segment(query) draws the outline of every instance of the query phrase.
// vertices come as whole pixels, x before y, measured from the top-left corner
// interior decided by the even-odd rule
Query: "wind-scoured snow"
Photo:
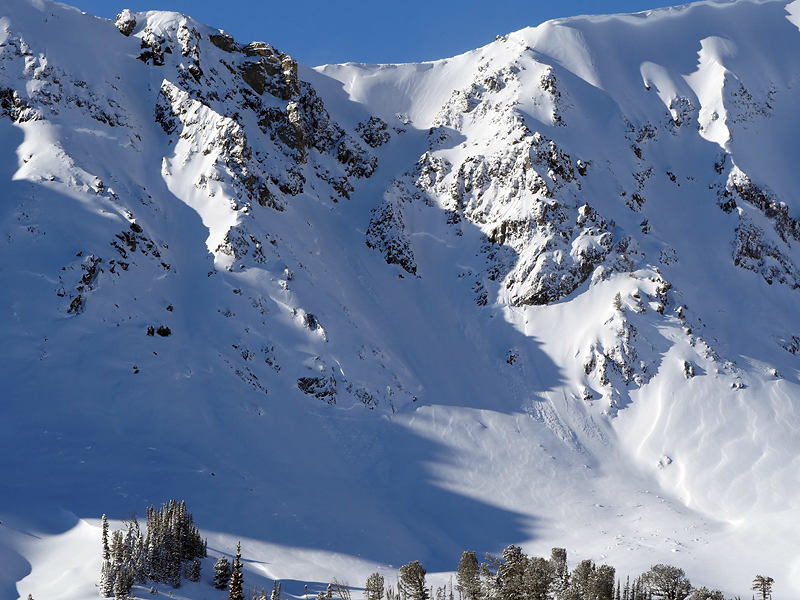
[[[659,562],[683,567],[693,582],[742,596],[757,573],[775,578],[775,599],[800,593],[800,563],[792,542],[800,533],[800,413],[800,204],[797,199],[800,4],[786,0],[706,2],[630,15],[566,18],[518,31],[458,57],[423,64],[302,66],[266,43],[246,43],[177,13],[125,13],[114,23],[47,0],[0,0],[0,377],[0,490],[0,598],[95,599],[101,564],[99,517],[119,520],[174,498],[184,499],[210,546],[201,581],[172,591],[175,598],[210,598],[212,562],[242,542],[247,590],[281,580],[285,594],[315,593],[335,577],[359,588],[373,570],[393,577],[400,565],[419,559],[437,586],[447,579],[465,549],[497,555],[512,542],[545,557],[553,546],[567,547],[571,566],[588,557],[633,577]]]

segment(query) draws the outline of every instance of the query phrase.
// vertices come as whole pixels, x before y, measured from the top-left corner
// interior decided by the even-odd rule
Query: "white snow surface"
[[[572,567],[584,557],[614,565],[622,580],[663,562],[682,567],[694,583],[745,596],[756,573],[775,578],[775,600],[800,596],[800,256],[800,115],[800,0],[711,1],[637,14],[563,19],[518,31],[462,56],[424,64],[301,66],[268,45],[242,45],[180,13],[132,13],[137,25],[127,37],[113,23],[48,0],[0,0],[0,583],[0,598],[81,600],[98,596],[101,514],[117,521],[173,498],[184,499],[210,546],[201,581],[172,591],[173,597],[197,600],[220,595],[209,585],[213,561],[242,542],[247,590],[279,580],[290,597],[321,590],[335,577],[359,588],[373,570],[394,577],[399,565],[419,559],[435,586],[447,580],[465,549],[497,555],[511,542],[538,556],[566,547]],[[370,144],[368,118],[389,139]]]

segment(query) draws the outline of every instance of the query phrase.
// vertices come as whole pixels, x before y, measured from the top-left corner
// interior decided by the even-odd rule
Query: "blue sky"
[[[399,3],[382,0],[226,0],[65,0],[85,12],[112,19],[123,7],[137,11],[154,10],[172,10],[188,14],[203,22],[225,30],[241,42],[264,41],[291,55],[300,62],[310,66],[351,61],[376,63],[395,62],[412,62],[450,57],[489,43],[499,34],[504,34],[554,18],[584,14],[635,12],[670,5],[669,0],[613,0],[600,3],[587,0],[427,0],[408,0]]]

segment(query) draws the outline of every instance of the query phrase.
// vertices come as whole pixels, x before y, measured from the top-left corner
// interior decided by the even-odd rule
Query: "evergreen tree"
[[[382,600],[384,595],[385,578],[377,572],[370,575],[366,580],[364,594],[366,600]]]
[[[582,561],[574,568],[570,578],[568,592],[566,596],[569,600],[578,599],[583,600],[590,597],[590,590],[592,581],[596,568],[592,560],[587,559]]]
[[[115,594],[113,589],[115,580],[115,575],[112,571],[112,565],[110,559],[104,560],[101,570],[100,589],[100,595],[104,597],[111,597]]]
[[[481,596],[480,575],[480,567],[474,551],[468,550],[463,553],[458,565],[456,573],[456,588],[459,593],[459,600],[479,600]]]
[[[526,573],[523,590],[523,598],[533,600],[548,600],[552,581],[552,571],[550,563],[546,559],[539,557],[532,557],[527,560]]]
[[[614,593],[615,573],[614,567],[604,564],[594,570],[590,580],[589,589],[589,597],[593,600],[613,600]]]
[[[719,590],[710,590],[704,586],[699,588],[694,589],[692,593],[689,597],[689,600],[725,600],[723,593]]]
[[[550,591],[552,597],[556,600],[561,600],[569,584],[569,573],[567,561],[567,552],[565,548],[551,548],[550,566],[552,574],[551,590]]]
[[[528,564],[528,558],[518,546],[512,545],[503,550],[501,562],[498,566],[496,578],[497,584],[499,591],[498,600],[523,600],[527,597],[526,575]]]
[[[754,579],[750,590],[756,591],[761,599],[762,600],[770,600],[772,596],[772,586],[774,582],[773,578],[769,577],[765,577],[761,575],[757,575]]]
[[[182,562],[177,562],[171,561],[169,568],[169,583],[172,587],[176,589],[181,587],[182,571]]]
[[[497,574],[502,561],[493,557],[487,552],[485,558],[480,567],[481,591],[481,598],[488,600],[494,600],[499,594],[499,579]]]
[[[660,564],[652,566],[650,570],[643,577],[644,583],[646,587],[646,591],[656,599],[661,600],[683,600],[688,597],[692,590],[691,583],[682,569],[669,565]]]
[[[186,579],[192,582],[196,582],[200,581],[201,573],[201,562],[196,558],[191,561],[192,562],[187,562],[185,568],[185,575]]]
[[[133,578],[131,574],[121,568],[116,574],[116,575],[113,587],[113,595],[116,600],[126,600],[129,598],[130,592],[133,586]]]
[[[231,578],[231,566],[227,558],[223,556],[218,559],[214,565],[213,569],[214,573],[213,578],[215,588],[219,590],[223,590],[227,588]]]
[[[243,588],[243,579],[241,558],[240,541],[237,545],[237,550],[232,567],[229,588],[229,600],[245,600]]]
[[[400,568],[400,580],[398,584],[400,592],[403,598],[409,600],[429,600],[429,595],[425,580],[426,570],[420,565],[418,561],[413,561]]]
[[[102,514],[102,559],[106,561],[110,560],[109,537],[109,528],[106,514]]]

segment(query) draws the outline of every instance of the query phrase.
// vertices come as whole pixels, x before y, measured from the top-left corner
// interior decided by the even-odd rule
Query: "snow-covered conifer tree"
[[[227,588],[230,582],[231,576],[231,567],[230,563],[226,557],[222,556],[215,562],[213,569],[214,574],[213,576],[214,586],[216,589],[223,590]]]
[[[201,562],[196,558],[191,561],[192,562],[187,562],[185,568],[185,576],[189,581],[196,582],[200,581],[201,569]]]
[[[462,555],[457,568],[456,575],[456,588],[459,593],[459,600],[479,600],[481,591],[480,584],[480,571],[479,564],[474,551],[470,550],[466,550]]]
[[[382,600],[384,595],[384,588],[385,580],[383,576],[376,572],[371,574],[367,579],[365,585],[365,600]]]
[[[400,568],[400,580],[398,584],[403,598],[410,600],[429,600],[429,592],[426,586],[426,570],[420,565],[418,561],[413,561]]]
[[[229,587],[229,600],[245,600],[245,597],[243,589],[243,577],[242,570],[240,542],[237,545],[237,551],[232,565],[230,582]]]
[[[774,582],[773,578],[769,577],[765,577],[761,575],[757,575],[754,579],[750,589],[758,593],[758,597],[762,600],[770,600],[772,596],[772,586]]]

